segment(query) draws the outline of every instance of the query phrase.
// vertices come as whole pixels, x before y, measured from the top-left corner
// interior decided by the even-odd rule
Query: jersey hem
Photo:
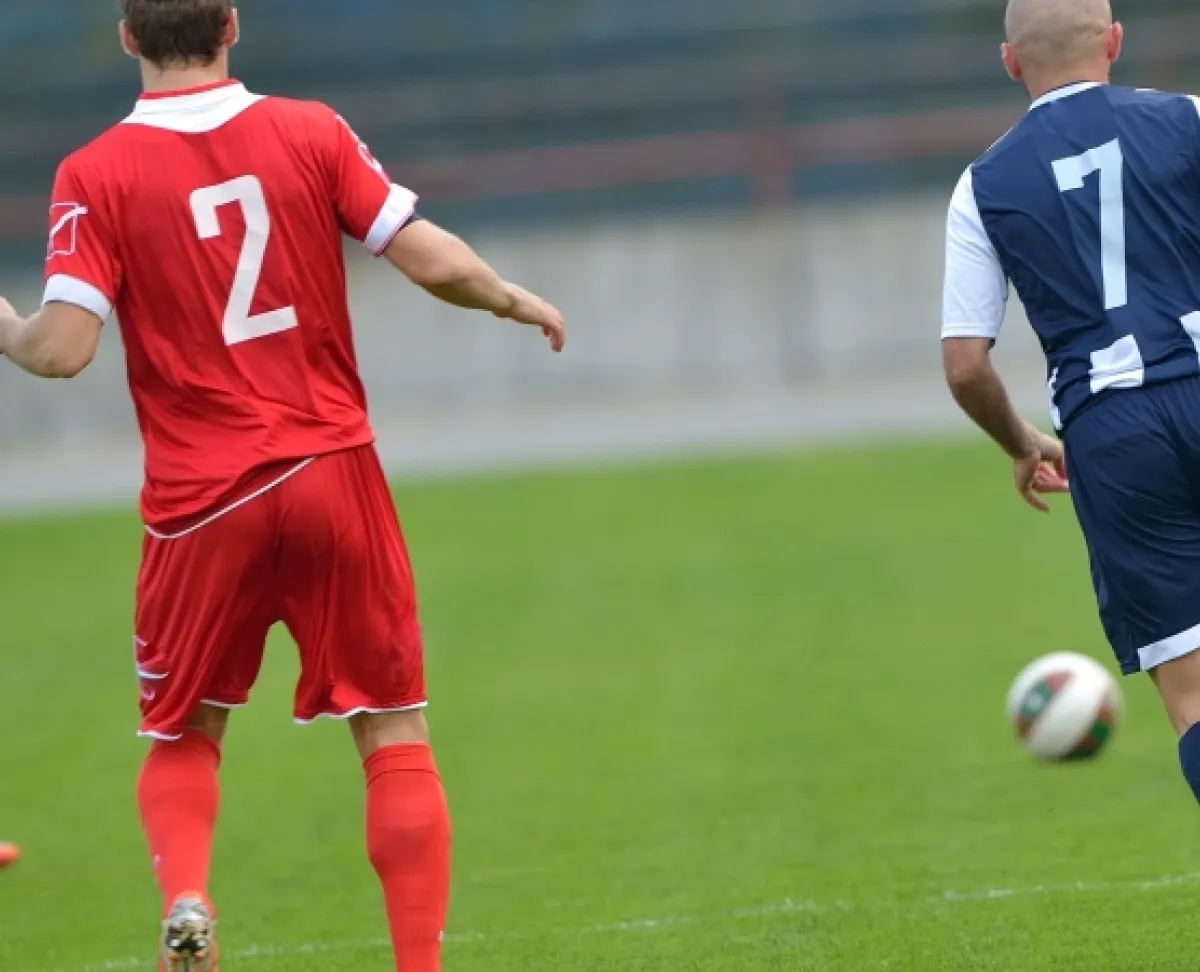
[[[155,539],[162,541],[172,541],[180,539],[196,532],[237,509],[263,496],[315,462],[320,457],[311,457],[301,461],[273,481],[244,497],[218,510],[187,529],[173,533],[165,533],[158,531],[149,525],[145,525],[145,532]]]

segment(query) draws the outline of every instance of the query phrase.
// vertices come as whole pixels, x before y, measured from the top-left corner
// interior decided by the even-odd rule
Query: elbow
[[[77,377],[90,366],[96,356],[96,345],[57,348],[49,350],[42,359],[38,372],[44,378],[59,380],[71,380]]]
[[[948,339],[943,342],[943,366],[946,382],[955,400],[961,403],[964,397],[969,397],[975,389],[988,382],[992,369],[990,358],[990,342],[978,339]]]
[[[90,312],[60,303],[53,303],[27,321],[15,321],[4,336],[4,353],[19,367],[36,376],[49,379],[74,379],[94,361],[100,341],[101,320]]]
[[[948,359],[945,363],[945,375],[947,386],[956,401],[961,402],[966,398],[970,397],[973,391],[985,382],[990,365],[986,359],[952,360]]]
[[[53,374],[50,374],[48,377],[59,380],[72,380],[78,377],[90,364],[92,359],[88,358],[89,359],[67,360],[57,363]]]

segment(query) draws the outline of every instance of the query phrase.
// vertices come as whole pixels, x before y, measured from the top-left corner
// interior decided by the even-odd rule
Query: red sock
[[[199,892],[207,900],[213,838],[218,812],[219,800],[218,769],[221,755],[218,746],[200,731],[186,730],[180,740],[174,742],[156,741],[151,748],[138,780],[137,797],[143,825],[164,903],[164,916],[178,896],[186,892]]]
[[[448,907],[450,876],[450,822],[445,797],[430,746],[422,744],[388,746],[375,752],[364,762],[367,776],[367,839],[369,856],[383,886],[386,910],[396,959],[396,972],[440,972],[440,944]]]

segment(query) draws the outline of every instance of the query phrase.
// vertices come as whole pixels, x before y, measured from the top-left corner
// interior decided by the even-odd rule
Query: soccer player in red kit
[[[49,378],[71,378],[91,363],[104,322],[115,310],[126,347],[129,380],[145,448],[144,553],[138,580],[134,643],[142,711],[141,734],[154,740],[138,780],[137,799],[164,904],[163,963],[170,971],[209,972],[216,968],[215,915],[208,892],[211,849],[218,808],[218,763],[229,710],[245,704],[258,672],[269,627],[283,621],[296,638],[302,662],[294,715],[302,723],[323,716],[347,719],[367,772],[367,851],[381,882],[398,971],[437,972],[449,890],[450,822],[426,727],[422,648],[410,563],[376,452],[352,344],[341,238],[347,233],[440,299],[540,328],[557,352],[566,338],[561,314],[547,302],[503,280],[461,241],[415,215],[416,195],[394,184],[341,117],[323,105],[254,95],[228,77],[228,53],[240,30],[232,0],[123,0],[123,48],[141,62],[146,93],[128,118],[62,163],[53,192],[44,307],[27,319],[0,300],[0,351],[24,370]]]

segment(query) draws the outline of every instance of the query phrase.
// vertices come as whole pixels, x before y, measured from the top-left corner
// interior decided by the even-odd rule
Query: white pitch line
[[[448,945],[462,945],[493,941],[519,939],[548,934],[575,936],[643,933],[722,920],[740,920],[802,914],[816,915],[870,909],[862,903],[840,900],[825,903],[808,900],[785,899],[768,905],[736,909],[718,913],[638,919],[566,928],[518,930],[506,932],[446,934],[445,941]],[[1200,871],[1145,880],[1118,882],[1079,882],[1057,885],[1039,885],[1020,888],[995,888],[969,892],[948,890],[918,902],[927,905],[947,905],[981,903],[1025,897],[1130,891],[1149,891],[1200,883]],[[224,958],[247,962],[273,958],[295,958],[307,956],[386,950],[391,945],[386,938],[353,942],[307,943],[295,945],[257,945],[224,954]],[[154,961],[144,956],[112,959],[68,970],[57,969],[46,972],[122,972],[150,967]]]
[[[927,903],[967,903],[1000,900],[1008,898],[1081,893],[1103,893],[1115,891],[1147,891],[1183,885],[1200,883],[1200,872],[1180,875],[1166,876],[1150,880],[1126,882],[1078,882],[1062,885],[1040,885],[1019,889],[1004,889],[1000,888],[966,893],[949,890],[927,900]]]

